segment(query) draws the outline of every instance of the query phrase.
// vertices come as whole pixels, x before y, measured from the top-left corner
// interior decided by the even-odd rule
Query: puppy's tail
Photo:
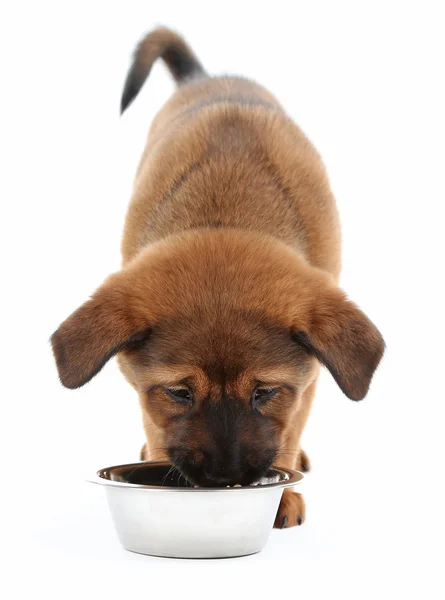
[[[148,34],[141,40],[134,52],[132,63],[125,82],[121,100],[121,115],[138,94],[150,72],[152,65],[157,58],[162,57],[178,85],[191,78],[207,76],[200,62],[181,36],[165,27],[159,27]]]

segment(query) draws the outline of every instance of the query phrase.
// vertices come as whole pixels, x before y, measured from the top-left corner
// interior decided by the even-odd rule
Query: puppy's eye
[[[258,388],[253,391],[251,398],[253,408],[259,407],[264,404],[279,392],[281,388]]]
[[[185,404],[191,404],[193,401],[193,394],[189,389],[185,388],[169,388],[165,390],[165,391],[169,397],[178,403]]]

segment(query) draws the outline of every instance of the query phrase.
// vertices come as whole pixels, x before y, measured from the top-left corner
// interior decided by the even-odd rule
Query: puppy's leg
[[[297,456],[296,465],[295,467],[297,471],[306,472],[310,471],[311,467],[310,461],[307,455],[303,449],[300,449],[300,452],[298,458]]]
[[[285,488],[275,520],[274,527],[281,529],[300,525],[304,522],[306,511],[305,502],[303,496],[288,489]]]
[[[303,395],[301,406],[290,425],[290,429],[285,437],[280,459],[277,464],[304,472],[310,471],[310,462],[306,453],[300,447],[300,443],[301,435],[308,418],[316,388],[317,379],[316,378],[305,391]],[[302,495],[290,489],[286,489],[283,494],[274,524],[274,528],[285,528],[300,525],[305,521],[306,509],[304,499]]]
[[[147,460],[146,455],[146,444],[145,442],[140,451],[140,460],[143,461]]]

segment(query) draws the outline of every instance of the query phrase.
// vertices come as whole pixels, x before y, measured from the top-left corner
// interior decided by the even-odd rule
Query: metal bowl
[[[298,485],[304,477],[300,472],[276,467],[270,469],[267,475],[251,486],[226,488],[193,488],[170,464],[163,462],[140,462],[101,469],[91,481],[105,486],[109,505],[119,540],[126,550],[156,556],[182,558],[217,558],[241,556],[259,552],[265,545],[269,537],[284,488]]]

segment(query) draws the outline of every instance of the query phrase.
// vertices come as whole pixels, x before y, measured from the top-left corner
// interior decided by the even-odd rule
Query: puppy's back
[[[208,77],[201,64],[180,36],[163,28],[148,35],[138,47],[125,85],[122,104],[124,109],[128,106],[129,90],[139,90],[148,74],[155,58],[162,57],[180,86],[154,119],[136,177],[133,196],[128,213],[122,246],[124,261],[129,260],[149,243],[175,233],[193,228],[222,227],[259,231],[281,239],[301,253],[314,265],[338,275],[340,264],[340,246],[338,217],[323,165],[317,152],[301,131],[286,114],[275,97],[261,86],[246,79],[234,77]]]

